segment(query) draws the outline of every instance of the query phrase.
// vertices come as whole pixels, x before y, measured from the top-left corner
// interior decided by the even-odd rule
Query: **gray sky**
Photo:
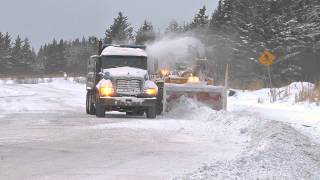
[[[164,29],[173,18],[179,22],[189,21],[198,10],[204,5],[206,5],[210,14],[216,6],[218,0],[0,0],[1,7],[0,16],[0,32],[9,32],[15,37],[18,33],[22,36],[28,36],[31,41],[33,46],[37,48],[44,43],[50,41],[54,38],[72,39],[78,37],[91,35],[95,35],[103,38],[105,29],[111,25],[115,16],[120,10],[129,18],[129,22],[136,27],[138,26],[146,19],[152,22],[156,28]]]

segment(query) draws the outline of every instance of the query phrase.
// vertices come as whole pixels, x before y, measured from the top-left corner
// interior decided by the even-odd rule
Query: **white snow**
[[[108,113],[106,118],[98,118],[85,114],[85,85],[60,79],[56,79],[51,82],[36,84],[0,84],[0,179],[169,179],[173,177],[178,179],[317,179],[320,175],[320,107],[309,103],[293,104],[294,93],[299,92],[299,83],[292,84],[290,94],[273,104],[267,102],[268,98],[268,89],[256,91],[244,91],[236,90],[238,95],[229,98],[228,111],[217,112],[193,100],[186,98],[182,99],[169,113],[152,120],[139,117],[128,117],[120,113]],[[260,98],[265,99],[264,103],[257,103]]]
[[[104,56],[138,56],[147,57],[147,55],[146,51],[140,48],[130,48],[122,47],[112,46],[108,46],[102,51],[101,55]]]
[[[135,77],[144,78],[147,74],[148,73],[147,70],[139,69],[140,68],[126,67],[119,67],[117,68],[104,69],[103,72],[106,73],[110,73],[111,76],[118,77]]]
[[[187,36],[177,37],[176,35],[172,36],[168,35],[152,43],[147,45],[147,50],[146,50],[148,54],[151,59],[157,59],[159,64],[159,67],[162,68],[174,67],[176,63],[189,63],[193,64],[193,62],[200,56],[198,55],[203,56],[205,51],[205,50],[204,46],[202,42],[196,38],[191,36]]]

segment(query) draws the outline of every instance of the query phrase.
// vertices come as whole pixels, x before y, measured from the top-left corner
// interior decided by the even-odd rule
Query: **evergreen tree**
[[[151,23],[152,22],[149,22],[145,20],[143,24],[139,29],[137,32],[136,39],[136,44],[145,44],[147,42],[154,41],[156,37],[153,27]]]
[[[209,21],[209,18],[206,14],[206,8],[204,5],[195,16],[193,19],[192,23],[191,24],[191,28],[202,28],[206,27]]]
[[[222,0],[219,0],[217,9],[213,12],[212,17],[211,17],[209,25],[210,25],[210,29],[215,29],[220,28],[220,27],[223,22],[223,11]]]
[[[133,29],[128,22],[128,17],[123,15],[122,12],[118,12],[118,17],[114,19],[114,23],[107,29],[105,35],[106,35],[105,39],[105,43],[112,44],[110,43],[125,44],[129,42],[133,39],[133,34],[132,36],[133,30]]]
[[[23,58],[19,60],[19,62],[21,65],[21,66],[25,68],[24,74],[25,73],[33,73],[35,70],[35,57],[34,53],[31,48],[30,42],[28,38],[25,38],[23,42],[23,45],[21,49],[22,57]]]
[[[4,35],[3,40],[3,47],[2,52],[2,56],[1,60],[3,65],[3,73],[9,74],[7,73],[12,73],[13,65],[13,60],[11,50],[12,52],[11,41],[11,37],[9,33],[8,32]]]
[[[175,21],[171,21],[166,29],[165,33],[178,33],[182,31],[182,29],[180,25],[179,25],[177,21],[173,20]]]
[[[235,0],[224,0],[223,5],[223,16],[222,16],[225,22],[227,23],[231,23],[232,17],[234,13],[233,8],[233,1]]]
[[[23,41],[21,40],[20,36],[18,36],[15,41],[14,45],[12,49],[12,68],[14,72],[12,73],[20,73],[24,71],[24,65],[22,61],[21,61],[23,58],[22,49],[22,45]]]

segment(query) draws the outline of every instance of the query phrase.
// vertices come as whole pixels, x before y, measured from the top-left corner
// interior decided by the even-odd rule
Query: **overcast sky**
[[[37,49],[42,44],[50,41],[54,38],[60,39],[61,38],[69,40],[78,37],[93,35],[103,38],[105,29],[110,26],[118,12],[121,11],[129,18],[129,22],[136,27],[138,26],[146,19],[152,22],[156,28],[163,30],[171,20],[175,19],[179,22],[189,21],[198,10],[204,5],[206,5],[210,14],[212,13],[217,4],[217,0],[0,0],[1,9],[0,12],[0,32],[9,32],[15,37],[18,33],[22,36],[28,36],[31,41],[33,46]]]

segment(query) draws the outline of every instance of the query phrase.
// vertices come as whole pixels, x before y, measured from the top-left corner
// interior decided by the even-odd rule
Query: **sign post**
[[[261,57],[260,55],[259,62],[262,64],[267,67],[269,79],[270,90],[271,98],[270,97],[271,102],[273,102],[277,99],[275,99],[275,95],[273,89],[271,74],[271,67],[274,63],[275,57],[276,59],[275,55],[274,55],[268,51],[264,51],[263,55]]]

